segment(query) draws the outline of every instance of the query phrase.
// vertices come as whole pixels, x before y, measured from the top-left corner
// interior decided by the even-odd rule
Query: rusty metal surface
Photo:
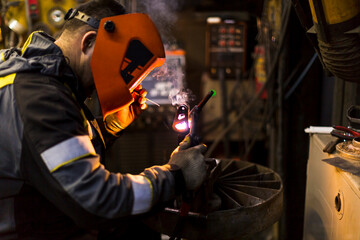
[[[283,196],[283,188],[281,179],[278,174],[270,169],[250,162],[230,160],[221,160],[220,173],[216,178],[211,193],[220,198],[221,202],[217,209],[210,210],[206,208],[208,212],[200,211],[199,202],[195,203],[189,214],[184,217],[179,217],[179,209],[175,207],[168,207],[151,215],[145,219],[145,223],[157,231],[172,236],[176,230],[177,224],[181,221],[181,231],[176,236],[188,239],[234,239],[250,235],[263,230],[270,226],[278,220],[282,214]],[[206,206],[208,203],[200,201],[200,205]]]
[[[335,157],[333,158],[323,159],[321,160],[344,171],[352,174],[358,176],[360,176],[360,162],[357,160],[355,161],[339,157]]]

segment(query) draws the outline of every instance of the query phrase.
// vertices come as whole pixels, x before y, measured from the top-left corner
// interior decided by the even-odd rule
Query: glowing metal
[[[187,131],[189,129],[188,124],[184,121],[181,122],[176,124],[175,127],[178,131]]]

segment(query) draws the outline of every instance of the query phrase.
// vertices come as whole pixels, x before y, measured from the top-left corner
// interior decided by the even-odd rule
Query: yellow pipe
[[[360,1],[358,0],[320,0],[322,1],[323,9],[325,17],[327,24],[335,24],[343,22],[348,20],[354,17],[358,14],[360,13]],[[314,8],[313,0],[309,0],[309,3],[313,20],[316,23],[318,23]]]

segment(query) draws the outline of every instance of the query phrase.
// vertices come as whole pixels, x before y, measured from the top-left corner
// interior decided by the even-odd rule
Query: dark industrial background
[[[120,1],[131,11],[147,12],[157,25],[168,50],[182,50],[185,61],[182,81],[185,87],[191,91],[194,98],[188,103],[192,107],[211,89],[215,89],[218,93],[201,112],[201,135],[211,151],[211,157],[236,159],[257,163],[270,168],[281,175],[284,187],[284,206],[282,216],[277,225],[277,239],[302,239],[303,230],[306,181],[306,171],[309,143],[309,137],[303,130],[310,126],[348,125],[344,114],[349,106],[359,104],[358,94],[360,90],[357,83],[347,82],[334,76],[325,68],[318,54],[316,35],[307,33],[313,23],[308,0],[167,0],[131,1]],[[135,122],[123,134],[109,151],[106,165],[110,170],[133,173],[138,173],[147,166],[166,163],[172,151],[178,144],[178,134],[171,129],[172,120],[177,109],[168,102],[159,108],[153,105]],[[235,25],[241,22],[247,29],[241,40],[245,47],[240,59],[227,61],[226,57],[217,56],[225,65],[218,64],[209,53],[209,37],[211,25],[207,22],[209,17],[217,17],[222,20],[233,20]],[[25,30],[7,27],[11,19],[18,19],[24,26],[23,1],[2,1],[2,47],[19,46],[31,30],[42,29],[55,35],[58,29],[47,14],[33,12],[25,18],[33,24]],[[61,10],[84,1],[62,1],[47,1],[48,9],[52,9],[52,5],[61,5]],[[235,123],[231,129],[222,139],[217,139],[235,119]],[[266,72],[261,86],[257,86],[257,75]],[[37,7],[45,6],[45,1],[33,1]],[[264,71],[259,73],[258,64],[262,64]],[[221,80],[227,91],[224,97]],[[265,84],[263,95],[258,93]],[[233,56],[231,51],[227,56]]]

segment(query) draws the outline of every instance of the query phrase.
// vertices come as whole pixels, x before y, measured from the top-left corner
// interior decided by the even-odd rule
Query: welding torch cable
[[[284,13],[283,18],[285,22],[283,26],[279,43],[274,59],[273,64],[272,64],[268,75],[264,84],[261,88],[256,94],[244,108],[223,131],[218,134],[218,136],[210,146],[207,151],[205,156],[206,158],[210,157],[210,156],[217,146],[224,137],[234,126],[248,111],[260,97],[261,95],[265,90],[269,84],[270,82],[274,81],[273,74],[274,76],[275,68],[277,65],[284,42],[286,34],[288,30],[288,27],[291,10],[291,6],[292,6],[290,1],[287,1],[287,6]]]

